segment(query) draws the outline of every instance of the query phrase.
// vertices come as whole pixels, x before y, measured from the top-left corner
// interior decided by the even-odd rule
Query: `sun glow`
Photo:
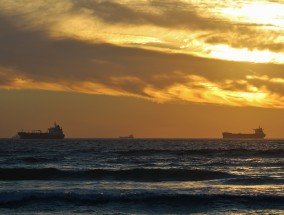
[[[258,63],[266,63],[270,62],[275,63],[279,63],[279,64],[284,62],[284,55],[280,53],[274,53],[268,50],[261,51],[257,50],[250,50],[247,48],[237,49],[230,47],[226,45],[218,45],[210,47],[207,48],[210,53],[210,56],[221,59],[237,61],[242,61]]]
[[[269,108],[273,107],[282,108],[284,107],[284,100],[282,96],[275,93],[270,92],[266,87],[261,87],[259,88],[249,83],[248,80],[254,79],[254,77],[247,77],[247,80],[240,80],[234,82],[230,80],[226,80],[225,82],[213,82],[206,79],[200,76],[193,75],[185,77],[189,82],[183,84],[179,83],[174,84],[165,89],[158,89],[153,87],[148,87],[144,89],[144,93],[147,94],[153,98],[153,100],[159,103],[169,102],[174,100],[189,101],[189,102],[193,101],[199,103],[208,103],[220,105],[226,105],[243,107],[244,106],[249,106]],[[243,83],[247,85],[247,89],[235,89],[234,87],[231,89],[227,87],[235,83]],[[267,79],[264,76],[263,79]]]
[[[255,23],[263,25],[273,25],[281,27],[284,27],[284,21],[283,23],[284,15],[284,6],[283,4],[271,3],[265,3],[253,2],[255,3],[245,4],[241,7],[231,7],[222,9],[221,12],[227,17],[234,20],[242,22],[248,22]]]

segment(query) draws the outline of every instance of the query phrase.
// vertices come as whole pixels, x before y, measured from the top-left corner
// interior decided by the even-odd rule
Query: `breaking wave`
[[[233,178],[227,179],[224,183],[224,184],[233,185],[264,185],[268,184],[279,185],[284,185],[284,179],[282,178],[263,177],[248,177],[244,176],[246,177]]]
[[[282,157],[284,153],[284,150],[278,149],[258,150],[252,149],[248,149],[239,148],[235,149],[204,149],[182,150],[153,149],[135,150],[118,151],[117,153],[119,153],[123,155],[142,155],[144,156],[152,154],[165,154],[186,155],[198,155],[202,156],[205,155],[209,156],[212,155],[212,156],[217,154],[223,156],[237,156],[246,157],[244,156],[263,157]]]
[[[24,157],[20,159],[26,163],[32,163],[30,164],[37,163],[43,163],[57,161],[61,160],[57,157],[48,158],[44,157],[35,157],[32,156],[28,157]]]
[[[163,204],[180,205],[184,207],[208,205],[217,203],[228,204],[239,204],[253,206],[261,206],[270,204],[270,207],[283,208],[284,196],[268,195],[239,195],[217,194],[170,194],[145,191],[134,193],[85,193],[57,191],[52,192],[42,191],[8,191],[0,193],[0,207],[18,207],[41,202],[63,202],[67,204],[86,205],[92,205],[112,203],[121,203],[125,204],[129,203],[134,204],[149,204],[147,205]]]
[[[0,180],[67,180],[78,180],[82,179],[99,180],[115,180],[138,181],[146,181],[150,182],[161,181],[197,181],[218,179],[229,178],[235,178],[239,176],[227,173],[218,171],[213,171],[197,169],[188,170],[184,169],[138,169],[116,170],[101,169],[85,170],[61,170],[54,168],[33,169],[21,168],[2,168],[0,171]]]

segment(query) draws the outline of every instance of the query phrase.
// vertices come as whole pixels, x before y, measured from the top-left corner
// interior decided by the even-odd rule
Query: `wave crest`
[[[157,204],[172,204],[181,205],[182,207],[189,206],[203,206],[206,204],[212,204],[217,203],[230,204],[255,205],[270,204],[276,207],[282,207],[283,209],[284,196],[268,195],[239,195],[217,194],[177,194],[175,193],[171,194],[142,191],[138,193],[118,193],[114,194],[108,193],[84,193],[57,191],[52,192],[38,191],[9,191],[0,193],[0,207],[14,207],[25,206],[28,204],[32,204],[40,202],[48,202],[53,201],[60,202],[64,202],[68,204],[91,205],[113,203],[150,204],[154,205]]]
[[[233,178],[238,177],[235,175],[218,171],[213,171],[197,169],[190,170],[178,169],[138,169],[116,170],[99,169],[87,170],[61,170],[54,168],[32,169],[21,168],[17,168],[11,169],[7,168],[5,169],[0,169],[0,180],[58,180],[62,179],[67,180],[78,180],[82,179],[101,180],[117,180],[140,181],[147,181],[151,182],[160,181],[195,181],[208,180],[228,178]]]

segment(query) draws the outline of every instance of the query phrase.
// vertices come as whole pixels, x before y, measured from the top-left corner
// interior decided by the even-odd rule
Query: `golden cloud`
[[[113,96],[133,96],[140,97],[137,95],[132,94],[134,93],[124,91],[123,89],[119,89],[114,87],[112,88],[101,83],[86,81],[77,82],[71,81],[61,81],[57,82],[51,81],[52,82],[45,81],[41,81],[35,80],[13,70],[9,69],[0,68],[0,89],[9,90],[43,90],[63,92],[74,92],[90,94],[108,95]]]
[[[252,85],[246,80],[239,80],[237,81],[227,80],[224,82],[214,82],[210,81],[203,77],[197,76],[189,76],[185,78],[187,78],[188,82],[184,84],[179,84],[177,83],[170,86],[165,89],[158,89],[151,87],[146,88],[145,90],[149,95],[153,95],[155,101],[160,102],[177,101],[181,100],[182,101],[214,104],[221,105],[237,106],[238,107],[250,106],[268,108],[284,108],[284,96],[270,91],[264,86],[262,88],[258,88]],[[246,89],[238,90],[237,88],[233,89],[228,89],[228,84],[237,84],[241,82],[246,84]]]
[[[217,105],[234,106],[238,107],[249,106],[267,108],[284,108],[284,92],[281,94],[271,91],[265,86],[258,87],[249,82],[254,79],[276,83],[284,83],[284,79],[280,78],[270,78],[267,76],[248,76],[243,80],[226,80],[223,82],[213,82],[201,76],[195,75],[185,75],[183,83],[174,83],[162,88],[158,88],[150,83],[141,80],[140,78],[132,76],[125,76],[111,77],[112,83],[108,85],[102,83],[91,81],[60,81],[56,82],[40,81],[34,80],[17,73],[17,71],[4,69],[0,69],[0,89],[13,90],[44,90],[55,91],[74,92],[90,94],[117,96],[127,96],[146,99],[159,103],[174,102],[185,102],[204,103]],[[132,87],[126,90],[125,84],[129,82],[133,84]],[[134,86],[138,87],[136,90]]]
[[[17,1],[1,0],[0,11],[0,26],[2,30],[0,44],[1,48],[0,59],[0,89],[30,89],[75,92],[116,96],[128,96],[146,99],[160,103],[180,101],[235,106],[250,106],[270,108],[283,108],[284,80],[282,73],[284,60],[284,41],[282,25],[278,19],[283,17],[284,9],[282,4],[259,0],[256,8],[277,8],[278,18],[269,11],[269,20],[262,20],[256,15],[248,12],[252,7],[244,1],[181,1],[175,0],[165,3],[157,1],[96,1],[84,0],[80,1],[62,0],[39,1],[29,0]],[[257,64],[233,63],[228,60],[262,63],[262,67],[257,68]],[[211,59],[227,59],[225,61]],[[263,64],[269,62],[274,64]]]
[[[116,45],[136,47],[170,53],[180,53],[212,58],[238,61],[284,63],[284,55],[283,22],[284,6],[280,3],[268,1],[186,1],[176,0],[161,4],[159,1],[93,1],[89,0],[75,1],[63,0],[59,1],[27,0],[19,1],[1,0],[0,14],[10,18],[17,27],[28,30],[39,30],[45,32],[50,38],[55,39],[69,38],[96,43],[104,42]],[[260,11],[265,11],[265,16]]]

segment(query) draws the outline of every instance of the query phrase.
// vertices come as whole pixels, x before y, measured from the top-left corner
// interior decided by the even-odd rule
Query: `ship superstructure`
[[[250,134],[237,133],[223,132],[222,135],[223,133],[223,138],[228,139],[262,139],[267,135],[262,131],[264,130],[260,127],[252,130],[254,130],[254,133]]]
[[[54,123],[54,126],[49,128],[47,132],[43,132],[40,130],[34,130],[30,132],[26,132],[22,131],[18,132],[18,135],[20,139],[63,139],[65,136],[63,132],[63,129],[58,124]]]

